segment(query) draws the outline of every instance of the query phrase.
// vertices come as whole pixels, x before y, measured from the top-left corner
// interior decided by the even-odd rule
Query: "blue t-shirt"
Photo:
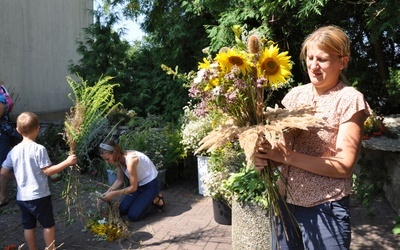
[[[6,160],[2,163],[2,167],[9,170],[13,170],[17,184],[17,200],[22,201],[29,201],[45,197],[50,195],[50,191],[48,183],[48,177],[41,169],[52,165],[46,149],[45,147],[35,142],[22,142],[15,146],[8,154]]]
[[[0,91],[0,103],[7,104],[7,101],[5,95],[3,95]]]
[[[5,105],[5,109],[3,114],[1,115],[0,120],[0,131],[3,131],[7,129],[10,125],[3,121],[9,121],[8,112],[8,103],[5,95],[0,91],[0,103],[1,103]]]

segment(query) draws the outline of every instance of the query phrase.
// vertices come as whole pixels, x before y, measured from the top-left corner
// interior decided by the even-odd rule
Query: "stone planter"
[[[199,194],[203,195],[204,193],[204,184],[201,180],[201,178],[207,174],[208,168],[208,163],[209,157],[201,156],[197,156],[198,177],[198,184]]]
[[[257,205],[246,203],[241,205],[233,196],[232,207],[232,250],[253,249],[262,249],[264,250],[271,249],[271,233],[270,218],[269,211],[261,208]]]
[[[218,200],[212,199],[213,205],[214,220],[219,224],[226,225],[231,225],[232,219],[232,210],[228,203],[224,200]]]

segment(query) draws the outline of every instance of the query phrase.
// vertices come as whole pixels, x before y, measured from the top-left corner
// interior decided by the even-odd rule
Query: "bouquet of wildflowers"
[[[274,145],[277,140],[283,140],[283,134],[290,129],[306,129],[311,126],[321,126],[322,121],[313,117],[314,111],[312,107],[302,107],[295,110],[288,110],[275,107],[268,107],[268,101],[275,90],[287,85],[290,81],[292,64],[287,51],[281,52],[278,46],[273,41],[269,41],[256,31],[248,33],[239,26],[234,26],[233,29],[237,44],[230,48],[224,46],[214,58],[209,55],[200,62],[198,71],[190,86],[189,95],[201,103],[197,106],[204,109],[208,112],[221,112],[226,118],[226,122],[212,131],[201,140],[198,151],[206,149],[210,152],[220,147],[233,139],[238,139],[246,154],[247,166],[251,165],[255,150],[265,140]]]
[[[279,53],[279,48],[271,41],[267,42],[266,48],[260,34],[254,33],[248,35],[247,47],[242,41],[232,48],[223,47],[213,59],[210,54],[199,63],[199,70],[190,87],[189,96],[200,101],[199,109],[217,109],[234,119],[234,124],[240,127],[259,124],[265,122],[265,117],[263,113],[263,109],[266,105],[268,98],[264,98],[265,92],[270,92],[279,88],[287,84],[291,76],[291,62],[287,52],[283,52]],[[237,41],[241,41],[240,38],[244,32],[239,26],[234,26],[233,30]]]
[[[289,84],[291,80],[292,63],[287,51],[281,52],[279,46],[274,42],[269,40],[257,31],[248,32],[240,26],[234,26],[232,29],[235,36],[235,45],[231,47],[222,47],[214,58],[205,48],[204,52],[208,55],[199,64],[197,73],[191,72],[185,75],[180,74],[164,65],[161,66],[167,73],[188,81],[189,95],[197,103],[195,114],[219,113],[219,117],[223,117],[223,122],[214,128],[201,140],[195,153],[205,151],[210,153],[233,141],[238,141],[245,154],[247,168],[251,168],[256,150],[262,143],[266,143],[273,147],[277,141],[284,142],[284,134],[288,131],[296,129],[306,130],[310,127],[322,127],[323,121],[314,116],[315,111],[313,107],[301,107],[291,110],[284,109],[277,107],[269,107],[269,101],[274,91]],[[277,168],[266,167],[260,174],[266,189],[266,206],[270,207],[274,215],[281,216],[280,210],[278,205],[279,195],[276,185],[276,181],[279,176]]]
[[[284,141],[283,135],[288,131],[295,129],[302,129],[306,130],[310,127],[321,127],[323,121],[313,116],[315,110],[311,107],[300,107],[294,110],[288,110],[276,107],[269,107],[268,102],[274,91],[288,84],[291,80],[291,72],[292,64],[287,51],[281,52],[277,44],[267,39],[257,32],[246,32],[241,26],[233,26],[236,44],[232,47],[222,47],[215,57],[209,55],[200,62],[197,75],[191,78],[189,96],[198,101],[197,109],[202,109],[196,113],[219,112],[225,119],[223,124],[215,128],[202,139],[196,153],[205,150],[211,152],[222,147],[233,140],[238,140],[246,156],[247,167],[252,166],[255,150],[263,143],[268,142],[272,147],[278,141]],[[266,188],[267,200],[274,214],[281,215],[278,205],[279,195],[275,182],[280,173],[274,168],[266,167],[261,173]]]

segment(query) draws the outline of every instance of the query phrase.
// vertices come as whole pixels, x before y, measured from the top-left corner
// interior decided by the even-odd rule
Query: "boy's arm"
[[[0,182],[2,181],[4,177],[6,177],[10,179],[13,179],[14,177],[14,173],[13,175],[12,171],[9,170],[4,168],[5,167],[2,167],[0,173],[1,174],[0,177]]]
[[[60,172],[67,167],[72,165],[76,164],[77,160],[77,158],[75,154],[68,156],[67,159],[66,159],[58,164],[47,167],[42,169],[43,172],[48,176],[50,176],[56,174]]]

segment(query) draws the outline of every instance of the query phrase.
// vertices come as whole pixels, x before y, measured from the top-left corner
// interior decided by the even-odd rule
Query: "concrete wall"
[[[89,10],[93,10],[93,0],[0,0],[0,78],[11,93],[18,97],[14,107],[13,116],[23,111],[31,111],[40,114],[63,112],[68,111],[72,103],[67,94],[72,92],[66,80],[66,76],[71,75],[68,71],[69,60],[76,62],[80,59],[76,51],[76,40],[83,35],[81,29],[88,26],[94,21]]]
[[[383,150],[376,149],[372,149],[367,147],[362,147],[359,161],[355,171],[357,175],[361,170],[361,168],[372,168],[380,172],[380,176],[384,176],[388,179],[384,183],[383,187],[385,195],[391,206],[398,215],[400,215],[400,152],[394,152]]]

